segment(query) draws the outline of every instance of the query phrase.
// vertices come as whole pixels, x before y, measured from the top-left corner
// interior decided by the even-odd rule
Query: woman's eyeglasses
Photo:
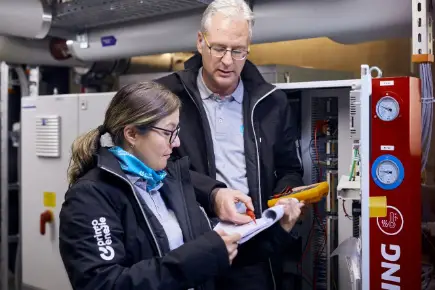
[[[172,144],[178,136],[179,135],[180,127],[178,124],[177,126],[174,130],[170,130],[154,126],[153,126],[148,127],[150,128],[161,131],[165,134],[164,135],[169,137],[169,143]]]

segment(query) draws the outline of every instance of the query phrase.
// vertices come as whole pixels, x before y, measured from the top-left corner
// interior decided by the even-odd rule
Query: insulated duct
[[[52,15],[50,7],[46,4],[44,0],[1,0],[0,3],[1,8],[0,11],[0,35],[7,35],[19,37],[43,39],[48,33],[50,29],[52,21]]]
[[[80,61],[64,55],[63,59],[59,56],[55,59],[52,53],[53,51],[51,39],[37,40],[31,40],[13,37],[0,36],[0,60],[9,63],[16,64],[39,65],[72,67],[74,66],[87,67],[88,65]]]
[[[184,69],[184,62],[194,55],[191,53],[163,53],[165,54],[158,55],[144,56],[134,57],[130,59],[130,63],[127,69],[123,74],[125,75],[136,74],[150,73],[161,72],[170,72]]]
[[[342,41],[360,42],[400,36],[401,37],[411,36],[411,0],[348,0],[326,1],[299,1],[269,0],[254,5],[254,10],[256,17],[253,39],[253,43],[263,43],[320,37],[327,37],[336,38]],[[196,50],[195,41],[201,18],[202,11],[194,14],[161,18],[154,21],[140,22],[108,27],[101,29],[90,30],[88,34],[82,36],[80,41],[74,40],[68,41],[69,49],[75,58],[85,61],[95,61],[107,59],[114,59],[181,51],[191,51]]]

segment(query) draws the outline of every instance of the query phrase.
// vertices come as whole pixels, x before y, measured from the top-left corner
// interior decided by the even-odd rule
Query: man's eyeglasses
[[[170,130],[154,126],[152,126],[148,127],[157,130],[162,131],[164,135],[169,137],[169,144],[172,144],[178,136],[179,135],[180,127],[178,124],[177,126],[174,130]]]
[[[247,56],[249,52],[249,48],[248,50],[240,49],[235,49],[235,50],[224,47],[220,45],[210,45],[205,35],[203,35],[206,44],[209,49],[212,56],[220,58],[224,57],[227,52],[230,51],[231,55],[231,57],[235,60],[244,60]]]

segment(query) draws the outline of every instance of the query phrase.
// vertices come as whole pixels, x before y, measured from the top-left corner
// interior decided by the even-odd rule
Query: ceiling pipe
[[[165,54],[147,56],[131,57],[129,65],[127,69],[122,75],[137,74],[149,73],[160,72],[170,72],[184,69],[184,62],[188,60],[194,53],[163,53]]]
[[[399,35],[403,37],[411,36],[411,21],[412,17],[411,0],[348,0],[326,1],[283,1],[271,0],[257,3],[254,7],[256,18],[253,37],[253,43],[263,43],[320,37],[333,37],[342,41],[361,42],[395,37]],[[156,21],[138,22],[92,30],[78,40],[68,40],[68,46],[73,56],[83,61],[96,61],[110,59],[126,58],[143,55],[149,55],[182,51],[196,51],[195,41],[201,18],[201,11],[194,14],[162,18]],[[410,29],[403,30],[404,26]],[[394,13],[391,12],[394,7]]]
[[[46,37],[50,29],[52,21],[52,13],[50,7],[42,0],[0,0],[0,35],[5,35],[28,38],[42,39]]]
[[[60,45],[57,39],[55,43],[52,39],[47,38],[43,40],[33,40],[14,37],[10,37],[0,36],[0,60],[12,64],[43,65],[49,66],[80,67],[89,67],[90,64],[74,59],[63,50],[66,46]]]

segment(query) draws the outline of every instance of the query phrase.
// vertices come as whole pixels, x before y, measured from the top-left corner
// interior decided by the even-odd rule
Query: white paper
[[[239,233],[242,237],[238,244],[242,244],[258,234],[271,226],[283,217],[284,213],[284,205],[277,205],[264,211],[261,218],[256,219],[256,223],[253,221],[249,223],[242,225],[236,225],[231,223],[223,222],[218,223],[213,230],[222,230],[228,234]]]

